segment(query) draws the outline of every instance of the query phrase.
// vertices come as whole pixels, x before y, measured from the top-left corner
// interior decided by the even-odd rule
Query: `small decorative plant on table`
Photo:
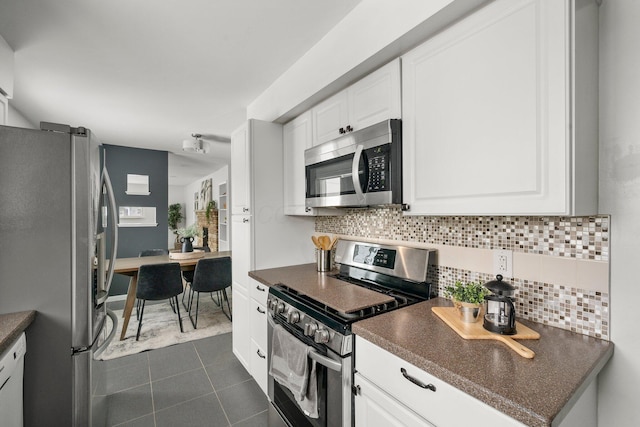
[[[195,223],[185,228],[177,229],[177,233],[180,237],[180,241],[182,244],[182,252],[193,252],[193,241],[195,237],[199,235],[199,229]]]
[[[464,284],[460,281],[456,281],[455,286],[449,286],[445,288],[445,296],[452,300],[461,317],[462,321],[469,323],[476,322],[481,316],[485,296],[490,294],[489,290],[479,283],[471,282]]]

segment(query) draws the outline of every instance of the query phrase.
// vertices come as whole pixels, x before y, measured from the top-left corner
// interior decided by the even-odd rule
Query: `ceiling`
[[[215,141],[213,135],[226,137],[246,119],[246,106],[339,22],[361,0],[120,0],[98,1],[76,0],[0,0],[0,34],[15,51],[15,77],[14,98],[9,102],[36,126],[41,121],[55,122],[90,128],[105,144],[169,151],[169,185],[185,185],[216,170],[228,162],[229,144]],[[194,133],[202,134],[212,149],[207,155],[187,154],[182,151],[182,142]]]

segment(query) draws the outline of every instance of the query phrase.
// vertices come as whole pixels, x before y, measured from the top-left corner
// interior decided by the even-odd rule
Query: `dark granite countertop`
[[[464,340],[430,310],[435,306],[451,306],[450,300],[436,298],[354,323],[351,329],[354,333],[422,369],[481,401],[530,426],[555,426],[563,419],[584,390],[598,374],[613,354],[613,343],[518,318],[517,320],[541,334],[540,340],[522,340],[523,344],[535,352],[534,359],[524,359],[503,343],[492,340]],[[268,286],[283,282],[302,289],[327,284],[327,273],[317,273],[315,263],[296,266],[253,271],[248,275]]]
[[[373,306],[394,301],[391,297],[362,287],[354,286],[344,281],[333,277],[337,270],[329,272],[317,272],[315,264],[305,264],[292,266],[248,272],[251,277],[268,286],[276,284],[282,284],[294,289],[301,294],[306,295],[342,313],[349,313]]]
[[[33,321],[35,319],[36,311],[23,311],[19,312],[6,314],[0,314],[0,353],[4,352],[20,335]]]

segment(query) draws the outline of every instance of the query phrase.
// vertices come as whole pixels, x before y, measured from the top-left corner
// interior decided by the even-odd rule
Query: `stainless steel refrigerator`
[[[37,130],[0,126],[0,314],[35,309],[37,314],[33,324],[26,329],[27,341],[24,375],[24,421],[26,427],[55,426],[103,426],[106,419],[106,389],[103,363],[96,362],[96,357],[114,337],[116,318],[105,306],[113,271],[106,259],[115,259],[117,245],[116,208],[107,171],[104,167],[102,146],[88,129],[41,122],[41,130]]]

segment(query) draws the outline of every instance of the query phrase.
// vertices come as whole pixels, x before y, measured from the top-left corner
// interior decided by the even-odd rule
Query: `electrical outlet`
[[[493,250],[493,271],[494,275],[501,274],[505,279],[513,277],[513,252],[510,250]]]

